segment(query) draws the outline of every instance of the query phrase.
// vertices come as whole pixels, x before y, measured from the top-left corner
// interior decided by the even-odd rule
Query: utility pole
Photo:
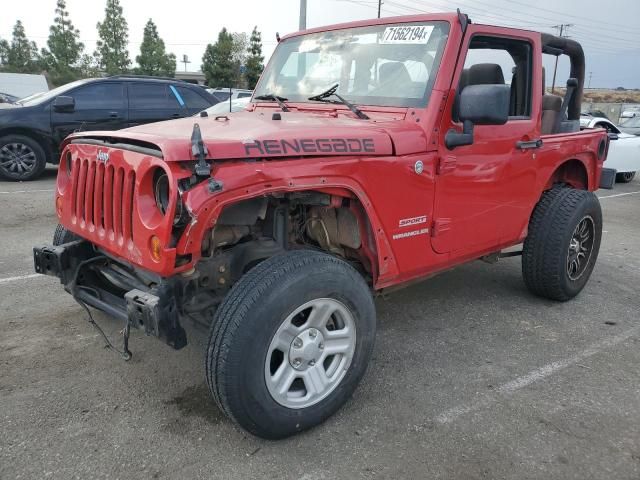
[[[187,72],[187,64],[192,62],[189,61],[187,54],[184,54],[181,63],[184,63],[185,72]]]
[[[588,84],[587,88],[590,88],[591,81],[593,72],[590,71],[589,74]]]
[[[559,37],[567,38],[566,32],[569,27],[573,27],[575,24],[559,24],[561,25],[556,25],[551,28],[559,30]],[[556,76],[557,72],[558,60],[558,56],[556,56],[555,63],[552,85],[551,93],[553,94],[555,89]]]
[[[383,3],[383,1],[382,0],[378,0],[378,9],[377,18],[381,18],[381,7]]]
[[[306,26],[307,6],[307,0],[300,0],[299,24],[299,30],[306,30]]]

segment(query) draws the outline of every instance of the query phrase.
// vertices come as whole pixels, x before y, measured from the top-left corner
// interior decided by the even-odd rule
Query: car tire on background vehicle
[[[53,245],[56,246],[62,245],[81,238],[76,235],[68,230],[60,224],[58,224],[55,230],[53,237]]]
[[[374,302],[369,288],[360,274],[343,260],[317,251],[297,250],[272,257],[255,266],[237,282],[219,307],[212,325],[206,357],[206,375],[210,391],[221,410],[242,427],[257,436],[269,439],[284,438],[317,425],[337,411],[351,396],[365,372],[373,350],[376,323]]]
[[[602,228],[602,216],[601,209],[597,196],[591,192],[559,186],[545,192],[535,208],[530,220],[528,234],[523,246],[522,269],[525,284],[534,294],[554,300],[565,301],[574,297],[582,290],[593,270],[600,247]]]
[[[628,183],[632,181],[635,178],[636,172],[623,172],[621,173],[617,173],[616,176],[616,182],[621,183]]]
[[[46,156],[44,150],[38,142],[28,136],[12,134],[0,137],[0,177],[7,180],[16,181],[27,181],[32,180],[40,176],[43,172],[46,166]]]

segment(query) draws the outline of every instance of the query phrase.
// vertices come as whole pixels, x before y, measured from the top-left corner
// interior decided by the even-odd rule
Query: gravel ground
[[[83,312],[52,277],[32,276],[31,245],[49,242],[56,222],[52,199],[55,173],[52,169],[40,180],[26,184],[0,182],[0,229],[3,246],[0,257],[0,479],[156,479],[355,479],[359,478],[552,479],[640,479],[640,325],[638,321],[640,269],[640,181],[618,186],[612,191],[599,191],[606,219],[600,258],[589,284],[577,299],[561,305],[529,295],[521,278],[519,258],[506,259],[494,265],[474,262],[377,300],[379,328],[373,362],[353,399],[335,416],[319,427],[285,441],[267,442],[248,435],[225,418],[210,399],[204,379],[204,334],[189,332],[195,341],[178,353],[154,339],[134,332],[131,345],[135,357],[127,364],[105,348]],[[117,335],[119,324],[98,314],[109,335]]]

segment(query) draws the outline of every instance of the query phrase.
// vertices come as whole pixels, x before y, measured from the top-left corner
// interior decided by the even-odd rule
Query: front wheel
[[[365,372],[373,349],[376,325],[374,304],[369,288],[359,273],[344,261],[326,254],[313,251],[292,251],[269,259],[256,266],[236,283],[219,308],[213,323],[206,358],[207,379],[210,391],[221,409],[243,428],[260,437],[271,439],[283,438],[317,425],[337,411],[351,396]]]
[[[635,178],[636,172],[622,172],[616,174],[616,182],[621,183],[628,183],[632,181]]]
[[[27,181],[32,180],[40,176],[46,168],[46,156],[44,151],[38,142],[29,137],[22,135],[7,135],[0,138],[0,177],[8,180],[17,181]]]
[[[602,214],[598,198],[591,192],[563,187],[557,187],[544,193],[534,211],[530,221],[528,235],[524,243],[522,261],[522,273],[527,286],[534,294],[554,300],[565,301],[574,297],[583,289],[589,278],[595,265],[600,246],[602,230]]]

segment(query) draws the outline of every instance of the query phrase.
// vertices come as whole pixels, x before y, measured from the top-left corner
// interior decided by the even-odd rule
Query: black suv
[[[219,102],[201,86],[172,79],[136,76],[113,76],[104,78],[79,80],[49,91],[27,97],[14,104],[0,103],[0,177],[10,180],[33,180],[42,173],[47,163],[59,163],[59,145],[66,136],[76,131],[97,130],[116,130],[142,124],[190,116]]]

